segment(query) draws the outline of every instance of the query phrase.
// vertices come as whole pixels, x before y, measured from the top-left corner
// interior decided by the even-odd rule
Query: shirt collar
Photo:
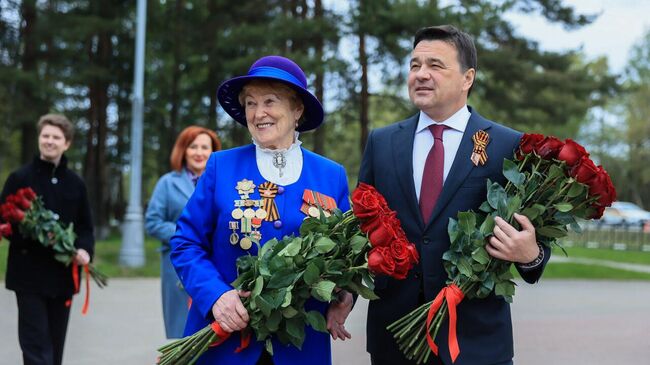
[[[416,131],[416,134],[426,129],[431,125],[438,123],[439,124],[443,124],[453,129],[464,133],[466,127],[471,116],[471,114],[466,104],[446,120],[439,122],[432,120],[426,113],[422,112],[419,113],[419,119]]]

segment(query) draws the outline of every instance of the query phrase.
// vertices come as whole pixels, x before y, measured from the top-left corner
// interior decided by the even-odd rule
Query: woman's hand
[[[331,302],[327,312],[327,328],[334,340],[339,339],[343,340],[351,338],[351,334],[345,329],[344,324],[353,306],[353,297],[351,293],[341,290],[337,295],[337,300]]]
[[[87,265],[90,261],[90,256],[88,252],[84,249],[79,248],[81,249],[77,249],[76,254],[74,257],[74,260],[77,265],[82,266]]]
[[[215,303],[212,308],[212,313],[216,321],[224,331],[231,333],[232,332],[244,329],[247,325],[249,320],[249,316],[240,299],[240,297],[248,297],[251,292],[241,292],[234,289],[224,293]]]

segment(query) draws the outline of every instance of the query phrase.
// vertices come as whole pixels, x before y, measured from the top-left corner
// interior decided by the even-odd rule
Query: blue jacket
[[[252,180],[257,186],[265,181],[257,169],[254,144],[213,153],[194,193],[178,221],[176,234],[171,241],[173,249],[171,259],[186,289],[193,301],[185,331],[186,335],[196,332],[213,321],[211,310],[213,305],[222,294],[232,289],[230,283],[236,279],[236,258],[242,255],[258,253],[255,244],[248,252],[229,242],[231,213],[235,207],[234,201],[240,199],[235,187],[238,181],[245,179]],[[283,194],[278,194],[275,199],[282,225],[278,229],[272,222],[263,222],[260,231],[262,235],[262,244],[272,238],[280,238],[286,235],[296,234],[305,216],[300,210],[304,189],[310,189],[333,198],[342,211],[349,210],[347,177],[344,168],[340,165],[302,148],[303,158],[303,168],[299,179],[295,183],[285,186]],[[291,345],[283,345],[277,339],[273,339],[274,354],[273,359],[275,365],[298,364],[331,365],[331,355],[329,334],[317,332],[308,326],[305,330],[306,337],[301,351]],[[225,342],[208,350],[196,364],[225,364],[252,365],[256,363],[263,349],[263,342],[253,341],[247,349],[237,354],[233,352],[240,342],[240,335],[236,332]],[[325,314],[327,304],[319,302],[316,308]],[[250,198],[259,199],[259,193],[256,188]]]
[[[188,311],[188,295],[182,287],[169,258],[171,250],[169,241],[175,232],[177,220],[194,190],[194,186],[186,169],[179,171],[172,171],[162,176],[157,183],[147,207],[145,218],[145,225],[147,233],[161,241],[161,283],[163,315],[166,335],[167,338],[182,338]]]
[[[384,277],[377,278],[375,285],[376,293],[381,299],[369,302],[367,333],[367,349],[373,356],[383,359],[387,363],[408,364],[385,327],[418,306],[421,290],[426,301],[430,301],[446,285],[447,275],[443,267],[442,254],[449,249],[450,243],[447,227],[450,218],[456,218],[459,211],[476,210],[486,198],[487,191],[486,184],[487,179],[503,183],[505,179],[502,173],[503,159],[512,157],[521,137],[520,133],[485,119],[470,108],[471,115],[453,163],[429,222],[423,222],[420,213],[413,178],[412,156],[414,136],[418,121],[418,115],[372,132],[369,136],[360,170],[359,180],[375,186],[385,197],[390,207],[395,210],[410,241],[416,245],[421,257],[420,262],[405,280],[399,281]],[[461,352],[454,365],[478,365],[497,364],[511,360],[513,356],[513,337],[509,304],[500,297],[492,295],[484,299],[464,300],[458,306],[457,334]],[[488,159],[485,165],[474,166],[470,159],[473,148],[472,136],[479,130],[485,130],[491,138],[487,148]],[[451,364],[447,343],[448,321],[444,321],[435,342],[439,345],[441,359],[446,364]],[[543,266],[538,269],[521,273],[523,279],[530,283],[536,282],[542,274]],[[550,251],[546,249],[545,260],[550,256]]]

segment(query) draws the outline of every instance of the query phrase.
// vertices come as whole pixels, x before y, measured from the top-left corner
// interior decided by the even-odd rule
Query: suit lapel
[[[178,172],[174,172],[172,181],[174,186],[176,187],[186,199],[189,199],[192,194],[194,190],[193,184],[186,174],[185,170]]]
[[[424,225],[420,213],[413,178],[413,148],[415,131],[417,127],[419,113],[416,115],[399,123],[399,128],[392,136],[392,145],[394,164],[401,189],[412,214],[418,222],[421,229]]]
[[[475,112],[470,109],[472,113],[462,138],[461,143],[454,159],[452,166],[445,182],[441,193],[427,226],[433,222],[444,208],[451,200],[465,179],[475,166],[470,159],[474,145],[471,137],[479,130],[487,130],[491,126],[489,122]]]

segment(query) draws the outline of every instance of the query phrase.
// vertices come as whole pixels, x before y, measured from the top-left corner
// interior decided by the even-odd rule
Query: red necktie
[[[442,189],[443,185],[444,163],[444,147],[442,138],[443,132],[448,126],[436,124],[428,127],[434,138],[434,143],[428,154],[424,168],[421,186],[419,205],[421,214],[425,225],[428,223]]]

